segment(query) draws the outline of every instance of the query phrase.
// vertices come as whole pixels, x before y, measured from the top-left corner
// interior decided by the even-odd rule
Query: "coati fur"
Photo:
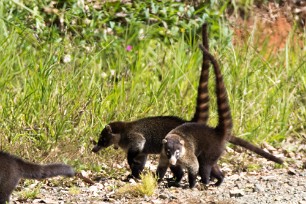
[[[180,118],[175,116],[156,116],[154,117],[148,117],[130,122],[116,121],[118,122],[112,122],[105,126],[99,136],[99,140],[96,143],[92,151],[96,153],[100,150],[108,147],[112,145],[116,148],[121,147],[127,154],[127,160],[132,172],[132,176],[138,178],[144,168],[148,153],[149,154],[159,154],[162,149],[162,141],[167,134],[173,129],[189,121]],[[196,110],[192,119],[191,122],[200,122],[206,124],[208,119],[208,104],[209,100],[208,91],[209,64],[210,62],[207,56],[203,52],[203,57],[202,68],[199,83]],[[277,163],[283,163],[283,161],[248,142],[238,137],[232,136],[229,140],[230,143],[241,146],[266,158]],[[170,167],[175,177],[177,182],[179,182],[183,176],[183,171],[178,165]],[[207,27],[204,23],[202,31],[203,46],[208,50],[208,44]],[[220,176],[221,173],[217,165],[212,172],[212,177]],[[219,170],[218,174],[214,175],[218,170]]]
[[[154,117],[148,117],[134,121],[130,122],[113,122],[105,126],[100,135],[99,140],[97,144],[92,150],[93,152],[97,152],[101,149],[114,145],[116,149],[119,147],[123,149],[127,154],[127,160],[132,172],[132,176],[139,178],[141,173],[144,168],[147,158],[147,154],[159,154],[162,149],[162,141],[169,131],[182,124],[185,122],[180,118],[173,116],[158,116]]]
[[[69,166],[64,164],[59,163],[57,164],[53,164],[41,165],[25,161],[18,157],[10,154],[6,152],[0,151],[0,204],[4,204],[9,202],[9,198],[12,192],[15,188],[21,178],[32,179],[41,179],[58,176],[59,175],[71,177],[75,174],[73,169]]]
[[[216,184],[223,180],[223,175],[219,178],[220,171],[216,172],[214,167],[224,150],[226,142],[230,138],[233,125],[232,120],[231,113],[226,90],[221,72],[218,64],[214,57],[202,46],[200,46],[205,55],[208,56],[214,68],[215,75],[216,93],[217,101],[218,123],[215,128],[206,125],[202,123],[198,123],[192,122],[183,124],[170,131],[162,142],[163,146],[156,174],[161,180],[166,172],[169,165],[177,165],[185,167],[188,171],[188,175],[189,187],[192,188],[195,186],[198,173],[199,173],[204,184],[209,184],[211,172],[213,172],[218,180]]]

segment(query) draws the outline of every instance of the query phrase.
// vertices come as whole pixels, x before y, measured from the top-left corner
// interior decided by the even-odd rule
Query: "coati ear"
[[[180,140],[180,144],[183,145],[184,145],[185,141],[184,140]]]
[[[90,141],[93,145],[97,145],[99,143],[97,142],[93,139],[91,137]]]
[[[112,133],[112,130],[110,125],[106,125],[105,128],[106,129],[108,133]]]
[[[167,139],[163,139],[162,141],[162,145],[163,144],[167,143]]]

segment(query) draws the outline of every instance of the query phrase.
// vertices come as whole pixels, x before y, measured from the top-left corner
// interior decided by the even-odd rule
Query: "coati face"
[[[104,129],[102,131],[100,135],[99,140],[97,144],[92,150],[92,152],[97,152],[103,148],[106,148],[114,144],[116,149],[117,147],[118,149],[118,143],[120,139],[120,134],[115,134],[113,133],[110,125],[106,125]]]
[[[164,145],[164,151],[168,159],[170,164],[172,165],[176,165],[178,159],[183,155],[184,151],[184,140],[180,140],[182,139],[175,137],[177,138],[171,137],[175,135],[169,135],[171,136],[170,137],[166,137],[162,142]]]

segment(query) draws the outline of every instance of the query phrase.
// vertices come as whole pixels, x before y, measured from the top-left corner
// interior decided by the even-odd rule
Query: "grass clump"
[[[120,195],[124,195],[129,194],[136,197],[137,196],[151,196],[154,194],[155,190],[157,187],[157,178],[152,174],[154,173],[148,173],[146,174],[142,174],[141,177],[141,183],[133,184],[127,184],[122,187],[118,189],[117,193]]]
[[[247,167],[247,171],[249,172],[256,171],[260,169],[261,169],[261,165],[257,164],[249,164]]]
[[[77,195],[81,193],[81,192],[80,188],[79,188],[75,186],[71,186],[73,187],[69,188],[69,194],[72,195]]]
[[[39,197],[41,186],[41,184],[39,184],[33,188],[29,189],[30,188],[20,191],[18,194],[18,196],[20,200],[29,200],[27,199],[31,200]]]

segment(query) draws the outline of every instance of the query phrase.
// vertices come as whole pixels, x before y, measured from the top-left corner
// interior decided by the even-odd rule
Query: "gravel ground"
[[[274,163],[242,149],[236,147],[232,149],[228,147],[223,159],[218,164],[226,175],[223,183],[219,187],[205,186],[198,182],[194,189],[189,189],[186,174],[183,180],[181,187],[166,187],[166,181],[160,184],[152,196],[136,197],[130,194],[119,195],[117,189],[127,184],[122,179],[129,173],[126,162],[116,164],[116,167],[126,169],[126,174],[115,178],[106,178],[102,175],[98,173],[89,171],[81,173],[86,177],[96,182],[89,184],[86,180],[78,178],[57,178],[40,181],[35,181],[30,184],[23,181],[14,192],[11,199],[11,203],[81,203],[150,203],[155,204],[168,203],[172,204],[181,203],[245,203],[249,204],[274,203],[289,203],[306,204],[306,159],[305,155],[306,149],[305,141],[298,141],[292,140],[283,144],[282,149],[295,149],[295,151],[287,151],[267,146],[264,148],[274,154],[285,158],[285,165],[280,167]],[[32,192],[38,188],[39,194],[34,199],[21,200],[21,192]],[[157,158],[152,156],[147,163],[146,168],[154,172],[157,165]],[[128,183],[136,183],[132,178]],[[170,178],[170,172],[165,176]]]
[[[306,204],[306,170],[292,172],[285,169],[270,170],[266,169],[259,172],[255,172],[235,174],[227,176],[223,184],[219,187],[205,187],[199,184],[193,189],[188,189],[186,180],[183,182],[182,187],[178,188],[174,187],[166,188],[161,184],[152,197],[135,197],[130,195],[118,196],[111,186],[116,185],[122,186],[122,182],[114,180],[109,180],[104,182],[100,182],[90,186],[84,184],[77,188],[75,192],[67,187],[52,187],[45,185],[40,188],[40,195],[36,199],[24,201],[16,201],[16,197],[13,196],[14,203],[150,203],[154,204],[163,203],[244,203],[252,204],[265,203],[291,203]]]

